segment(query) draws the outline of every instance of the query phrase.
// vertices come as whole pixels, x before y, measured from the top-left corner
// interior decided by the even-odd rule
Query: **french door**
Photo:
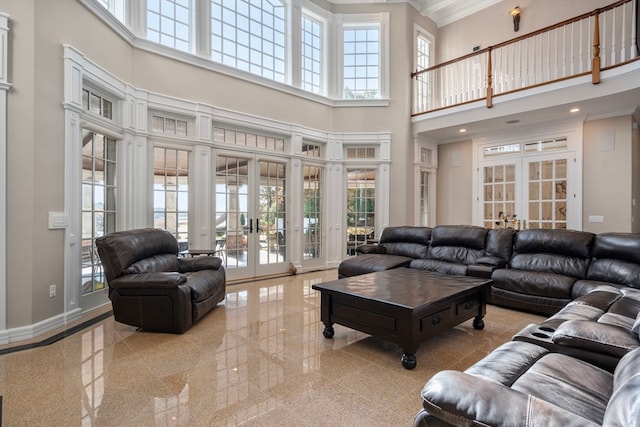
[[[581,224],[580,217],[581,213],[578,205],[576,183],[575,152],[564,152],[515,157],[481,162],[478,169],[480,186],[478,199],[482,225],[491,228],[506,226],[516,228],[569,229],[580,229]]]
[[[221,153],[216,157],[215,178],[215,213],[216,245],[227,271],[227,279],[234,280],[287,272],[289,261],[287,227],[288,223],[287,210],[287,174],[288,164],[286,160],[242,153]]]

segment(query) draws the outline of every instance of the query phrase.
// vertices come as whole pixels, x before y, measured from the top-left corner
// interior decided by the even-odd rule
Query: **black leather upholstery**
[[[109,287],[109,296],[111,300],[115,319],[120,322],[139,327],[145,330],[178,333],[182,333],[224,299],[226,286],[225,271],[218,257],[177,258],[177,242],[173,235],[165,230],[147,228],[117,232],[96,239],[96,245]]]
[[[431,237],[431,228],[425,227],[399,226],[397,227],[386,227],[381,234],[378,244],[367,244],[357,247],[358,256],[347,259],[340,263],[338,270],[338,278],[348,277],[405,266],[409,264],[414,258],[426,257]]]
[[[624,355],[613,373],[570,356],[551,352],[540,346],[525,342],[512,341],[504,344],[464,372],[450,371],[439,372],[428,381],[422,391],[423,409],[415,419],[414,426],[471,425],[522,426],[625,426],[634,427],[640,424],[640,347]]]
[[[494,282],[490,299],[492,303],[544,314],[552,314],[572,300],[572,287],[576,281],[586,278],[595,236],[593,233],[560,229],[552,230],[530,229],[518,232],[515,236],[513,252],[507,269],[495,270],[492,275]]]

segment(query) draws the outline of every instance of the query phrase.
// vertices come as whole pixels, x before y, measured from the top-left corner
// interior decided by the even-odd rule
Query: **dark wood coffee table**
[[[474,317],[473,326],[477,329],[484,329],[483,318],[486,312],[486,302],[492,279],[450,275],[409,268],[399,268],[389,270],[361,275],[313,285],[312,288],[321,292],[321,319],[324,325],[323,335],[327,338],[332,338],[334,334],[333,324],[336,323],[397,344],[403,349],[401,364],[407,369],[413,369],[416,365],[415,353],[422,341]]]

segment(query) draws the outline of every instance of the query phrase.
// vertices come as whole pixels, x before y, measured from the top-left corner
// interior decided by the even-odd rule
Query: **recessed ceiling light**
[[[575,113],[580,111],[580,108],[574,108],[570,109],[570,111],[571,113]]]
[[[467,130],[463,128],[458,131],[461,133],[465,133]]]
[[[520,120],[514,119],[512,120],[510,120],[506,121],[506,124],[512,124],[519,123]]]

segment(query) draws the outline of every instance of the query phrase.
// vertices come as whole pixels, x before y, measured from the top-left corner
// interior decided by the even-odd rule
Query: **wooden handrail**
[[[485,48],[422,70],[410,73],[415,85],[414,116],[486,98],[486,107],[491,109],[494,97],[577,77],[592,74],[592,84],[599,84],[601,71],[640,60],[640,56],[633,50],[634,36],[629,29],[635,28],[635,6],[628,6],[637,0],[619,0],[611,4],[529,33]],[[622,26],[622,31],[613,31],[618,14],[617,8],[621,9],[623,23],[631,23],[631,28]],[[622,45],[614,49],[616,37],[620,38]],[[587,40],[592,33],[592,51]],[[569,36],[569,44],[565,46],[567,32]],[[603,34],[599,33],[602,25]],[[573,34],[577,27],[578,33]],[[611,14],[604,13],[613,10]]]
[[[435,70],[472,57],[481,55],[495,49],[527,39],[534,37],[537,35],[565,26],[572,23],[580,21],[591,16],[598,16],[599,14],[615,8],[629,2],[634,0],[620,0],[614,3],[563,21],[511,39],[465,55],[430,67],[422,70],[418,70],[410,74],[412,78],[423,73]]]

